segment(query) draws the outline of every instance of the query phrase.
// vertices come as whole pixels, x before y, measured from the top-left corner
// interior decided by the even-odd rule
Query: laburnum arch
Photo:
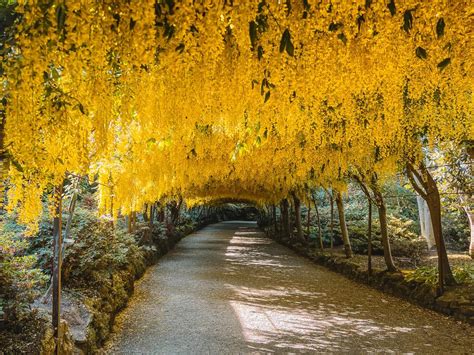
[[[350,175],[373,187],[407,167],[415,179],[424,180],[419,168],[423,147],[447,143],[460,144],[473,139],[472,100],[473,68],[473,5],[471,1],[369,0],[346,1],[274,0],[248,1],[174,0],[119,1],[21,0],[16,7],[18,25],[11,50],[3,52],[3,107],[6,119],[1,143],[10,164],[3,164],[1,181],[9,177],[8,210],[16,209],[20,220],[34,229],[42,208],[41,197],[53,187],[61,185],[67,174],[87,176],[99,182],[100,210],[115,217],[143,209],[147,203],[179,196],[190,203],[218,199],[243,199],[272,204],[315,185],[343,190]]]

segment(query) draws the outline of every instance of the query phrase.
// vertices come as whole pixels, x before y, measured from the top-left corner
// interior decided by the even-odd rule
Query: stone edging
[[[143,252],[144,262],[112,274],[112,287],[108,293],[97,293],[101,296],[90,297],[74,290],[63,289],[63,303],[67,302],[67,309],[63,310],[61,325],[62,354],[84,354],[95,353],[104,343],[108,339],[116,317],[126,306],[129,299],[133,295],[134,284],[145,272],[147,268],[155,264],[160,258],[168,253],[181,239],[205,226],[199,225],[194,228],[171,235],[167,239],[162,239],[151,248]],[[52,337],[51,324],[49,310],[50,305],[45,305],[43,309],[39,309],[41,316],[45,323],[45,330],[40,347],[40,354],[53,354],[54,348],[54,341]]]

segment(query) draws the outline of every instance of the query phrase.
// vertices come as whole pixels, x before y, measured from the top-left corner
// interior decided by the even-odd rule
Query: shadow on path
[[[213,353],[284,352],[369,352],[470,353],[474,347],[474,333],[471,327],[356,283],[298,256],[288,249],[264,237],[253,222],[234,221],[212,225],[186,238],[154,267],[149,270],[139,285],[130,305],[119,318],[122,325],[106,348],[111,353]]]

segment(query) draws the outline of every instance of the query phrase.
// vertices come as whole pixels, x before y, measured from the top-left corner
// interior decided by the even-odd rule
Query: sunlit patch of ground
[[[116,354],[143,353],[177,354],[268,353],[362,352],[431,353],[470,353],[474,346],[474,331],[470,326],[408,303],[347,279],[296,255],[288,249],[264,237],[253,224],[246,222],[229,222],[210,226],[181,241],[178,246],[149,271],[137,288],[137,296],[121,318],[121,326],[106,352]]]

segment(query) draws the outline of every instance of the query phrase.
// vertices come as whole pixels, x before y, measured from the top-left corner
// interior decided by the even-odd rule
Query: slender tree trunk
[[[329,196],[330,208],[330,249],[333,249],[334,243],[334,199],[331,193],[327,192],[328,196]]]
[[[428,194],[428,206],[432,217],[433,229],[437,246],[440,262],[445,282],[448,285],[453,285],[456,283],[449,264],[449,260],[447,255],[447,251],[442,233],[441,214],[441,206],[439,193],[435,182],[433,180],[429,182],[432,192]]]
[[[283,237],[285,238],[289,238],[290,236],[290,231],[289,212],[289,204],[287,199],[285,197],[282,202],[282,223]]]
[[[372,275],[372,203],[370,198],[368,198],[368,274],[370,278]]]
[[[386,206],[382,195],[376,185],[372,183],[371,188],[374,194],[374,198],[376,202],[378,210],[380,226],[381,230],[381,237],[383,246],[384,256],[385,263],[388,271],[393,272],[398,271],[393,261],[389,239],[388,232],[388,226],[386,210]]]
[[[150,204],[149,221],[148,219],[150,230],[151,231],[153,227],[153,222],[155,209],[154,204]]]
[[[127,231],[128,233],[132,233],[132,217],[131,213],[125,217],[126,219],[127,227]]]
[[[289,233],[289,237],[292,238],[293,238],[294,234],[294,227],[293,223],[292,212],[294,209],[294,207],[291,202],[291,199],[289,199],[288,202],[288,220],[289,228],[288,226]]]
[[[470,239],[469,254],[472,259],[474,259],[474,213],[466,211],[469,220],[470,228]]]
[[[420,229],[420,233],[425,239],[428,245],[429,250],[436,245],[435,241],[432,228],[431,218],[427,204],[425,200],[421,196],[417,196],[417,202],[419,213]]]
[[[309,240],[310,234],[311,217],[311,208],[310,203],[307,208],[307,223],[306,230]]]
[[[169,205],[170,209],[170,213],[171,223],[175,226],[178,224],[179,220],[179,215],[183,200],[182,197],[179,197],[178,201],[170,203]]]
[[[0,212],[2,212],[4,208],[5,192],[5,176],[8,170],[7,165],[8,165],[7,160],[7,155],[4,144],[4,139],[5,119],[5,115],[3,111],[0,111]]]
[[[324,249],[323,237],[322,233],[322,229],[320,217],[319,210],[316,201],[314,201],[315,203],[315,208],[317,220],[318,228],[318,237],[321,251],[322,250]]]
[[[274,233],[276,234],[278,229],[277,226],[277,220],[276,207],[274,204],[272,207],[272,215],[274,227]]]
[[[295,221],[297,232],[297,239],[298,239],[303,242],[306,242],[303,235],[302,225],[301,216],[301,203],[300,199],[295,195],[297,194],[293,194],[294,207],[295,217]]]
[[[72,221],[75,209],[77,198],[77,194],[78,193],[74,192],[71,198],[71,199],[68,210],[68,217],[67,221],[66,228],[64,235],[63,244],[62,242],[61,260],[63,260],[65,254],[66,244],[68,241],[70,234],[70,230],[72,225]],[[42,303],[47,304],[52,291],[53,285],[52,281],[47,290],[43,296],[42,297]]]
[[[284,211],[283,205],[283,201],[281,201],[280,204],[280,228],[279,228],[282,234],[283,232],[284,234],[284,220],[283,220],[284,218],[283,213],[284,215],[283,209]]]
[[[149,221],[148,216],[148,204],[145,204],[144,209],[144,211],[142,215],[145,222],[148,222]]]
[[[384,258],[386,266],[388,271],[392,272],[397,271],[397,269],[394,264],[392,256],[391,251],[388,233],[388,226],[386,210],[386,206],[383,197],[377,184],[376,176],[372,173],[370,187],[374,196],[373,199],[378,209],[379,219],[381,231],[381,236],[384,254]],[[356,175],[353,176],[358,183],[368,200],[370,212],[370,215],[372,212],[372,198],[369,189],[366,184],[363,180],[363,175],[361,174],[362,178]],[[372,215],[369,216],[370,222],[370,239],[371,237],[371,233]]]
[[[136,227],[137,217],[136,211],[132,212],[132,232],[135,232],[136,231]]]
[[[313,205],[314,203],[316,215],[318,228],[318,236],[320,248],[322,251],[324,248],[323,240],[321,223],[319,211],[316,198],[312,194]]]
[[[52,311],[53,334],[55,341],[55,354],[60,354],[60,317],[61,309],[60,311],[61,297],[61,280],[62,258],[62,185],[57,187],[55,193],[56,203],[55,216],[53,222],[53,239],[54,243],[53,254],[53,282],[52,280],[53,288]]]
[[[474,211],[471,206],[473,205],[468,202],[471,201],[472,203],[472,200],[468,198],[466,199],[461,195],[460,194],[460,199],[463,209],[468,217],[470,229],[470,239],[469,254],[472,259],[474,259]]]
[[[165,215],[164,206],[160,206],[159,217],[159,221],[160,223],[164,223],[165,221]]]
[[[338,211],[340,225],[342,237],[344,245],[344,248],[345,254],[347,258],[351,258],[353,255],[349,238],[345,217],[343,202],[341,193],[338,190],[336,193],[336,198],[335,198]]]
[[[420,173],[411,163],[407,162],[407,172],[411,183],[414,188],[427,202],[431,218],[433,233],[435,238],[438,257],[439,288],[442,293],[444,290],[444,285],[455,285],[456,283],[450,267],[444,240],[442,233],[441,214],[441,203],[438,189],[436,183],[427,169],[421,162],[420,167]]]

